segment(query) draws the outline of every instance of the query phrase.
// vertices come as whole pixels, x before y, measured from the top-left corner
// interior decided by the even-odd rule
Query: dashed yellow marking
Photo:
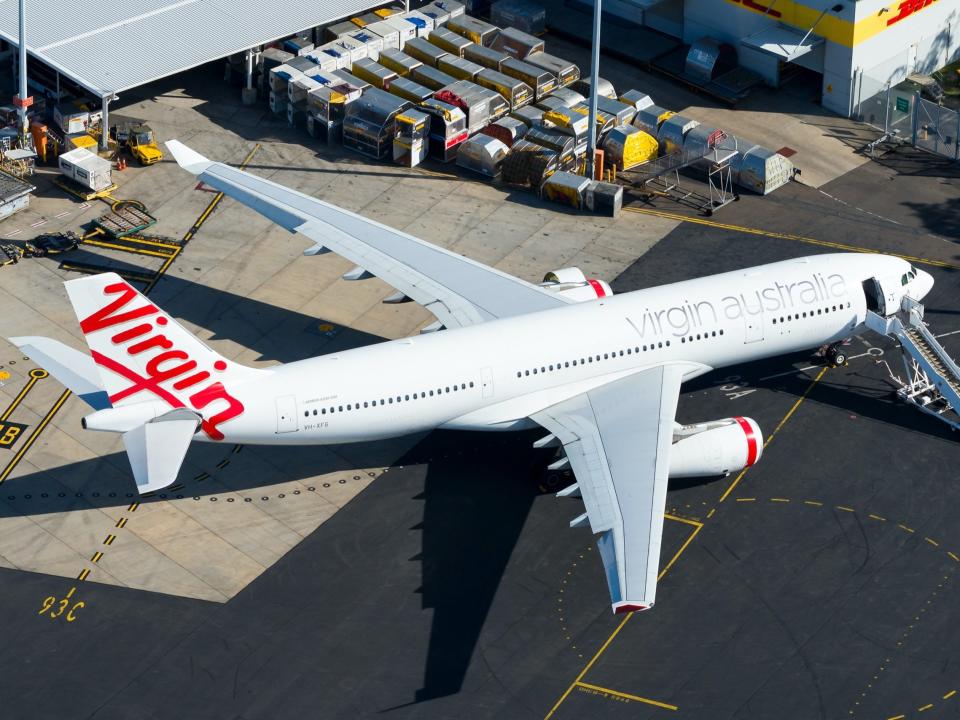
[[[128,512],[135,512],[138,507],[139,507],[139,502],[133,502],[135,503],[131,503],[128,507]]]
[[[89,576],[90,572],[90,570],[86,568],[84,568],[80,573],[77,578],[78,581],[83,581]]]
[[[960,557],[959,557],[954,553],[950,551],[947,552],[948,556],[950,556],[954,561],[959,562],[960,562]]]
[[[840,505],[836,506],[835,505],[835,509],[847,512],[854,512],[856,511],[852,508],[844,506],[838,506]]]
[[[581,682],[575,684],[582,688],[608,694],[625,699],[639,702],[668,710],[675,711],[679,710],[677,706],[646,698],[630,694],[617,691],[611,689]]]
[[[108,534],[108,536],[104,539],[103,544],[107,545],[108,546],[112,544],[116,538],[116,536],[112,534]]]
[[[898,523],[898,527],[899,527],[905,531],[910,533],[914,533],[916,531],[915,530],[907,526],[900,523]]]
[[[715,514],[716,510],[716,508],[712,508],[708,513],[706,517],[709,519]]]
[[[930,703],[926,705],[919,708],[918,707],[918,712],[924,712],[932,708],[934,704]]]
[[[881,516],[880,516],[873,514],[869,514],[868,517],[875,520],[883,522],[885,522],[887,519]]]
[[[97,550],[91,558],[91,562],[96,563],[103,557],[103,552]]]
[[[939,547],[939,543],[936,541],[928,537],[923,538],[930,544],[935,547]]]
[[[888,718],[888,720],[903,720],[906,716],[902,714],[900,715]]]
[[[789,503],[790,499],[786,498],[782,498],[776,497],[769,500],[772,502],[785,503]]]
[[[116,524],[115,528],[122,528],[126,525],[127,521],[127,519],[125,518],[121,518]]]
[[[952,690],[946,694],[941,698],[945,700],[949,699],[954,696],[957,692],[956,690]]]
[[[753,502],[757,499],[753,497],[748,497],[750,498],[737,498],[736,501],[739,502]]]
[[[812,506],[821,507],[822,507],[824,503],[817,501],[810,500],[806,500],[805,499],[804,504]]]

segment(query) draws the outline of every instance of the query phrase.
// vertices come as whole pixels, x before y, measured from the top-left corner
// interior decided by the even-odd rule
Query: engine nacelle
[[[576,302],[582,302],[610,296],[614,294],[608,283],[601,280],[586,277],[579,268],[574,267],[551,271],[546,274],[540,286],[569,298]]]
[[[670,478],[685,478],[724,475],[742,470],[756,463],[762,455],[763,441],[761,430],[752,418],[737,417],[680,427],[674,432],[674,441],[670,451]]]

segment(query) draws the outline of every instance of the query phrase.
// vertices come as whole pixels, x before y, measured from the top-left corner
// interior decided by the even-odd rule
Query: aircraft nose
[[[917,300],[923,299],[930,291],[934,284],[934,279],[930,274],[922,270],[917,270],[917,276],[914,280],[914,284],[916,285],[915,294]]]

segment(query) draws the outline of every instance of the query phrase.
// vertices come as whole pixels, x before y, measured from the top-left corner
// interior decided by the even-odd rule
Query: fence
[[[941,106],[923,98],[912,88],[904,89],[891,82],[880,82],[861,74],[854,111],[856,118],[874,127],[883,133],[880,139],[871,145],[871,149],[875,144],[887,139],[896,138],[932,153],[954,160],[960,160],[960,111]]]

